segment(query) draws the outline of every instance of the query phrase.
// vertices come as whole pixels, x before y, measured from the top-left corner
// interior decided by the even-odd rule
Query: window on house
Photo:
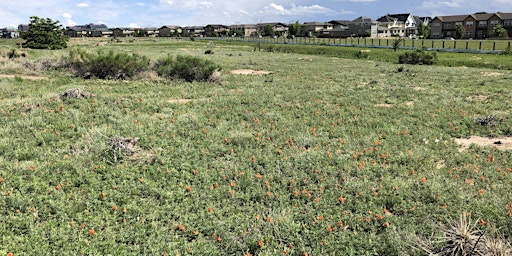
[[[439,35],[439,32],[436,32],[432,33],[432,36],[435,37],[439,37],[440,33]]]
[[[479,21],[479,25],[478,23],[479,27],[486,27],[487,25],[487,21]]]
[[[432,27],[439,27],[442,25],[440,23],[436,22],[434,23],[432,23]]]
[[[467,21],[466,24],[466,26],[471,27],[473,26],[473,21]]]
[[[491,20],[490,23],[491,26],[495,26],[500,23],[499,20]]]
[[[458,26],[464,24],[461,22],[455,22],[455,26]]]
[[[465,35],[467,35],[465,36],[469,38],[472,37],[472,32],[470,31],[466,31]]]
[[[446,22],[445,24],[444,22],[444,28],[451,28],[452,24],[450,22]]]
[[[504,26],[512,26],[512,20],[505,20],[504,22]]]

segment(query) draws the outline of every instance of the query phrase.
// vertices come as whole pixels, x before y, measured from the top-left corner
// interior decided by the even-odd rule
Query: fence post
[[[481,50],[482,46],[482,42],[480,40],[479,45],[479,50]]]
[[[466,45],[465,48],[467,51],[468,47],[468,43],[470,42],[466,41]]]
[[[431,48],[434,48],[434,40],[432,40],[432,44]]]
[[[442,49],[446,48],[445,47],[445,41],[443,39],[442,44]]]
[[[389,44],[389,39],[386,39],[386,45],[388,48]]]
[[[496,49],[496,42],[493,42],[493,51],[497,50]]]
[[[412,47],[414,50],[414,40],[412,40]]]
[[[454,45],[453,48],[456,49],[456,41],[454,41]]]

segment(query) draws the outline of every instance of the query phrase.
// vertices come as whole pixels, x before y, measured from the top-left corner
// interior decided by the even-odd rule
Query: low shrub
[[[436,63],[437,61],[437,56],[435,52],[429,52],[420,49],[413,51],[409,51],[399,56],[399,63],[402,64],[420,64],[431,65]]]
[[[63,62],[64,67],[71,69],[77,76],[88,78],[113,79],[124,79],[133,77],[149,69],[149,65],[150,61],[147,57],[136,54],[120,53],[98,51],[97,53],[90,53],[79,49],[70,51],[70,52]]]
[[[192,56],[187,56],[179,55],[174,58],[172,56],[168,56],[157,61],[154,67],[155,70],[159,76],[183,79],[189,82],[198,81],[208,81],[210,77],[215,71],[220,70],[219,66],[208,60]]]

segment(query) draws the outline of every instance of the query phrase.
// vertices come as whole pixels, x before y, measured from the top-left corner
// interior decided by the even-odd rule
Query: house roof
[[[374,22],[374,20],[369,17],[365,16],[361,16],[353,20],[353,22]]]
[[[397,21],[403,22],[407,21],[408,17],[412,14],[408,13],[404,13],[406,14],[388,14],[377,19],[377,21],[382,22],[394,22],[396,18]]]
[[[480,13],[476,13],[471,15],[475,20],[480,21],[485,21],[489,19],[489,18],[495,14],[491,13],[479,12]]]
[[[334,24],[342,25],[346,25],[354,22],[350,21],[351,20],[331,20],[333,21],[329,21],[329,23]]]
[[[506,20],[512,19],[512,13],[507,13],[497,12],[496,15],[501,18],[501,19]]]
[[[304,22],[303,25],[308,26],[318,26],[333,25],[332,23],[326,22]]]
[[[443,22],[461,22],[469,16],[470,15],[452,15],[450,16],[437,16],[436,18]]]
[[[160,29],[164,28],[175,29],[179,29],[183,27],[176,25],[165,25],[160,28]]]

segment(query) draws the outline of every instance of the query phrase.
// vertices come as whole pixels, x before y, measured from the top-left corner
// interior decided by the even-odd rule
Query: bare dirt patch
[[[42,80],[46,79],[46,77],[40,76],[22,75],[14,75],[4,74],[0,74],[0,78],[12,78],[19,77],[23,79],[36,80]]]
[[[495,72],[482,72],[480,73],[484,76],[499,76],[503,75],[503,73]]]
[[[488,96],[482,95],[475,95],[471,96],[468,96],[467,99],[471,101],[471,100],[478,101],[484,101],[488,99]]]
[[[240,69],[238,70],[232,70],[231,72],[232,74],[243,75],[263,75],[269,74],[273,73],[269,71],[258,70],[244,69]]]
[[[455,139],[456,142],[460,145],[460,149],[458,150],[462,151],[466,150],[473,144],[484,147],[494,147],[500,150],[508,150],[512,149],[512,137],[491,138],[476,136],[471,136],[470,138],[462,139]]]
[[[395,107],[391,104],[375,104],[372,106],[376,107],[385,108],[391,108]]]
[[[170,99],[166,102],[172,103],[185,104],[190,102],[194,100],[191,99]]]

